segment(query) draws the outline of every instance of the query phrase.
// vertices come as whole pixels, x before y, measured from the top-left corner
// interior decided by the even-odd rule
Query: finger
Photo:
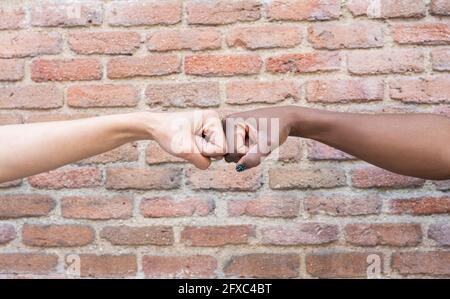
[[[236,163],[245,155],[241,154],[226,154],[224,157],[226,162],[231,163],[231,162]]]
[[[266,155],[262,153],[257,150],[257,145],[255,145],[250,148],[250,150],[237,162],[236,169],[239,172],[244,171],[244,170],[253,168],[259,165],[262,161],[267,155]]]
[[[202,155],[198,153],[189,153],[182,156],[182,158],[183,158],[194,165],[196,167],[203,170],[207,169],[210,165],[211,164],[211,160],[209,158]]]

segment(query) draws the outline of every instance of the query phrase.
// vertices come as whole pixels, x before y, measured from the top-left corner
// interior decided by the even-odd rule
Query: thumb
[[[239,172],[258,166],[266,156],[267,155],[263,154],[257,150],[257,145],[253,145],[249,150],[241,159],[237,162],[236,169]]]

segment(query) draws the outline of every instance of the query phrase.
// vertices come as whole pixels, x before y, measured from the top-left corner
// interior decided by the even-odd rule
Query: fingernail
[[[246,170],[246,166],[243,164],[238,164],[236,167],[236,171],[238,172],[242,172]]]

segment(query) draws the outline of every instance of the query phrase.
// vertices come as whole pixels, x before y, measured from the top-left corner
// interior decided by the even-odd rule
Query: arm
[[[108,151],[129,142],[146,139],[154,139],[167,151],[191,162],[199,168],[207,168],[211,160],[203,155],[212,156],[214,152],[208,152],[195,146],[195,150],[188,144],[178,144],[173,149],[172,138],[177,135],[184,141],[191,141],[194,146],[198,140],[210,145],[203,137],[215,136],[220,142],[222,136],[217,134],[223,131],[218,117],[212,112],[169,113],[158,113],[144,112],[104,116],[70,121],[50,122],[31,124],[0,126],[0,182],[4,182],[50,170],[66,164]],[[181,131],[177,124],[181,122],[185,125]],[[207,125],[209,131],[205,134],[204,129]],[[218,126],[213,120],[217,118]],[[211,150],[209,146],[206,150]]]

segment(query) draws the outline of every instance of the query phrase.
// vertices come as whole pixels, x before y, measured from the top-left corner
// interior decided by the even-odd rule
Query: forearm
[[[18,125],[0,126],[0,182],[11,180],[32,175],[108,151],[126,143],[142,139],[152,138],[149,134],[149,126],[151,126],[151,118],[149,113],[142,113],[122,114],[68,121],[52,122]]]
[[[400,174],[430,179],[450,179],[450,118],[429,114],[364,114],[331,112],[312,109],[299,108],[294,108],[291,135],[314,139],[350,154],[375,165]]]

